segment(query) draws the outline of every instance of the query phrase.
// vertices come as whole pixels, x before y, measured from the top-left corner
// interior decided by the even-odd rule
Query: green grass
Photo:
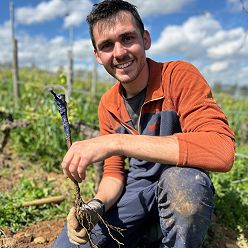
[[[227,173],[211,173],[211,177],[214,184],[216,190],[215,199],[215,212],[218,218],[223,224],[241,232],[248,230],[248,169],[247,162],[248,164],[248,159],[244,158],[237,157],[235,162],[231,171]],[[237,148],[237,152],[241,153],[248,154],[248,145]]]
[[[65,201],[58,205],[48,205],[23,207],[22,204],[23,202],[50,196],[54,196],[60,194],[53,187],[51,183],[45,180],[39,180],[29,179],[25,177],[21,177],[19,183],[10,191],[4,192],[0,192],[0,226],[10,228],[10,230],[15,231],[27,225],[43,220],[47,220],[58,217],[65,216],[65,214],[68,210],[68,203],[69,202]]]

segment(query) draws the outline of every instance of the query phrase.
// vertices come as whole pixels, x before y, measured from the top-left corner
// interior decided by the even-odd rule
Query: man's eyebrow
[[[130,31],[126,32],[120,35],[122,38],[122,36],[135,35],[137,33],[134,31]]]
[[[125,32],[119,35],[120,38],[130,35],[136,35],[136,32],[134,31],[127,31],[129,32]],[[103,40],[98,44],[98,48],[99,47],[107,43],[112,42],[112,40],[110,39],[105,39],[107,40]]]

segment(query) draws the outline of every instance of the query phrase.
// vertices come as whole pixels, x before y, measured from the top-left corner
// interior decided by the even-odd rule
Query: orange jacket
[[[110,90],[103,95],[100,102],[98,111],[101,135],[116,133],[130,133],[136,135],[143,134],[160,136],[171,135],[176,135],[179,142],[179,157],[178,166],[185,166],[203,168],[208,167],[215,171],[226,171],[230,169],[234,159],[235,149],[233,132],[228,125],[227,118],[213,99],[210,88],[205,80],[198,70],[192,65],[186,62],[181,61],[160,63],[147,59],[149,67],[149,77],[146,96],[139,118],[138,131],[130,126],[130,117],[126,109],[121,93],[122,86],[118,81]],[[129,157],[130,169],[134,178],[151,178],[156,179],[161,172],[163,165],[137,160]],[[111,176],[124,180],[124,157],[118,156],[114,156],[105,160],[104,169],[104,176]]]

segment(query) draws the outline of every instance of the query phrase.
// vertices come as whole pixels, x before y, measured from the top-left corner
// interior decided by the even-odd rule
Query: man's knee
[[[158,203],[160,208],[167,204],[175,211],[184,215],[193,215],[197,212],[201,211],[202,207],[210,206],[209,207],[211,210],[213,206],[213,187],[210,178],[202,171],[194,168],[178,167],[170,167],[164,170],[159,180],[157,193]]]
[[[157,190],[157,198],[161,229],[164,237],[162,243],[168,247],[200,247],[205,236],[209,225],[211,221],[211,217],[213,209],[213,187],[210,178],[205,173],[198,169],[181,167],[170,167],[164,170],[159,180]]]

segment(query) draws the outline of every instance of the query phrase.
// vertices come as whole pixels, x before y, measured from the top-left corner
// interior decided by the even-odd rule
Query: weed
[[[0,192],[0,200],[1,204],[0,209],[0,226],[10,228],[13,232],[29,224],[39,221],[56,217],[66,216],[64,214],[68,209],[68,203],[64,202],[60,205],[53,206],[49,205],[36,206],[24,207],[22,205],[23,202],[49,196],[53,196],[59,194],[54,189],[51,183],[45,180],[41,180],[39,181],[22,177],[19,182],[18,185],[9,192]]]

